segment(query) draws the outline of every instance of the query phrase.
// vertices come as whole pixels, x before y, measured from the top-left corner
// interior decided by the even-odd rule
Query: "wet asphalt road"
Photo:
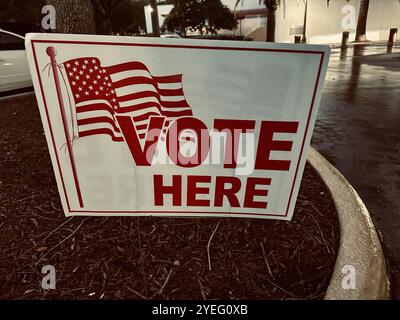
[[[333,49],[317,122],[313,137],[313,145],[337,167],[356,189],[368,208],[381,239],[392,277],[392,283],[395,296],[400,299],[400,60],[398,47],[393,49],[394,55],[374,58],[373,54],[384,54],[387,50],[386,46],[358,46],[343,52],[338,49]]]

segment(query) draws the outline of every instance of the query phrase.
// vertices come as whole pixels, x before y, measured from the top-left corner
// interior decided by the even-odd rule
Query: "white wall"
[[[350,40],[354,40],[355,31],[360,3],[360,0],[330,0],[328,8],[326,0],[308,0],[307,31],[307,41],[310,43],[337,43],[341,41],[343,31],[350,31]],[[387,40],[390,28],[400,28],[400,0],[370,0],[370,4],[367,23],[367,38],[370,40]],[[304,4],[303,0],[281,0],[281,4],[276,13],[276,31],[275,36],[277,42],[293,42],[295,37],[290,35],[290,27],[294,25],[303,25],[304,11]],[[354,28],[342,28],[342,21],[347,13],[342,13],[343,6],[353,6],[355,15]],[[247,9],[262,8],[259,4],[259,0],[244,0],[243,7],[239,4],[237,10]],[[263,32],[256,32],[257,36],[254,40],[265,41],[265,27]],[[227,5],[233,10],[236,0],[223,0],[223,3]]]
[[[163,25],[166,15],[172,10],[173,6],[174,5],[159,5],[157,6],[158,12],[159,25],[160,27]],[[144,7],[145,18],[146,24],[146,29],[147,33],[152,33],[153,31],[152,27],[151,12],[151,8],[149,5]]]
[[[343,31],[350,31],[350,40],[354,40],[355,32],[355,27],[357,22],[360,0],[329,0],[329,8],[327,5],[327,0],[308,0],[307,37],[307,43],[340,43]],[[367,25],[367,38],[370,40],[387,40],[390,27],[396,27],[400,29],[400,0],[370,0],[370,4]],[[290,27],[294,25],[302,25],[304,16],[304,4],[303,0],[281,0],[281,4],[276,13],[276,42],[294,42],[294,36],[290,34]],[[266,18],[261,18],[259,23],[252,18],[242,22],[242,32],[244,27],[248,33],[252,31],[257,37],[253,40],[265,41],[265,27],[261,27],[260,32],[254,32],[252,26],[260,23],[265,25]],[[353,28],[345,29],[342,26],[342,21],[345,16],[342,12],[343,6],[354,6],[355,19]],[[243,7],[240,3],[236,10],[260,8],[264,8],[264,6],[259,4],[259,0],[244,0]],[[163,16],[171,10],[173,6],[158,6],[160,27],[164,20]],[[145,6],[145,12],[147,32],[152,33],[150,13]],[[221,0],[233,11],[236,0]]]
[[[341,42],[342,31],[350,31],[350,40],[354,40],[355,32],[355,27],[357,22],[360,0],[330,0],[328,8],[326,0],[308,0],[307,35],[306,33],[308,43],[336,43]],[[390,27],[396,27],[400,29],[400,0],[370,0],[370,4],[367,25],[367,38],[370,40],[387,40]],[[294,25],[302,25],[304,16],[304,5],[303,0],[281,0],[281,4],[276,13],[276,42],[293,42],[295,37],[290,35],[290,27]],[[355,15],[354,28],[342,28],[342,21],[345,16],[342,12],[343,6],[353,6]],[[238,6],[237,10],[255,8],[260,8],[258,0],[244,0],[244,7]],[[232,10],[236,0],[223,0]],[[257,32],[263,37],[254,40],[265,41],[265,35],[261,32]]]

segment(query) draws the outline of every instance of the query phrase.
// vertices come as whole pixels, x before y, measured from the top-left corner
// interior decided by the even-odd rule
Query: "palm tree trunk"
[[[56,18],[56,32],[63,33],[78,33],[95,34],[96,30],[94,18],[93,8],[92,4],[90,0],[47,0],[47,3],[52,5],[55,7],[57,15]]]
[[[358,18],[355,41],[357,42],[359,41],[363,41],[367,40],[366,37],[366,28],[367,20],[369,5],[369,0],[361,0],[360,4],[360,8]]]
[[[268,9],[267,18],[266,42],[275,42],[275,31],[276,19],[275,14],[276,16],[276,11],[272,9]]]
[[[110,12],[107,12],[104,2],[100,0],[91,0],[92,6],[93,4],[94,17],[96,28],[96,34],[105,35],[111,34],[113,30],[112,29],[110,14]]]

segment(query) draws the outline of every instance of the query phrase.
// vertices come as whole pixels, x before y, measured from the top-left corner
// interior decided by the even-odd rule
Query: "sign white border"
[[[330,51],[329,46],[317,45],[264,43],[260,42],[202,40],[149,38],[82,35],[38,34],[27,34],[26,39],[26,47],[33,81],[35,85],[35,91],[46,136],[50,154],[63,207],[66,216],[83,216],[87,215],[106,216],[176,216],[180,217],[195,216],[204,217],[208,216],[219,217],[228,217],[267,218],[281,220],[291,220],[305,164],[320,101],[323,83],[326,75]],[[285,213],[281,214],[238,213],[232,212],[194,211],[190,212],[154,210],[148,211],[101,211],[79,210],[71,207],[66,189],[54,138],[53,131],[49,118],[48,104],[45,97],[40,71],[37,61],[37,55],[35,45],[39,43],[58,44],[80,44],[108,46],[157,47],[162,47],[182,49],[211,50],[234,50],[245,51],[297,53],[319,55],[320,60],[310,107],[307,119],[307,123],[302,142],[300,154],[297,160],[295,175]]]

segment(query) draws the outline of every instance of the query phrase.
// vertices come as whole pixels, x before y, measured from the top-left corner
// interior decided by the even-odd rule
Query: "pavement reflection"
[[[400,70],[392,67],[400,68],[400,62],[399,49],[395,47],[390,49],[393,54],[385,56],[388,50],[387,45],[358,45],[344,50],[333,49],[312,144],[338,168],[356,189],[366,204],[381,237],[384,249],[390,263],[390,270],[397,289],[397,294],[400,298]],[[391,63],[385,63],[389,58]]]

